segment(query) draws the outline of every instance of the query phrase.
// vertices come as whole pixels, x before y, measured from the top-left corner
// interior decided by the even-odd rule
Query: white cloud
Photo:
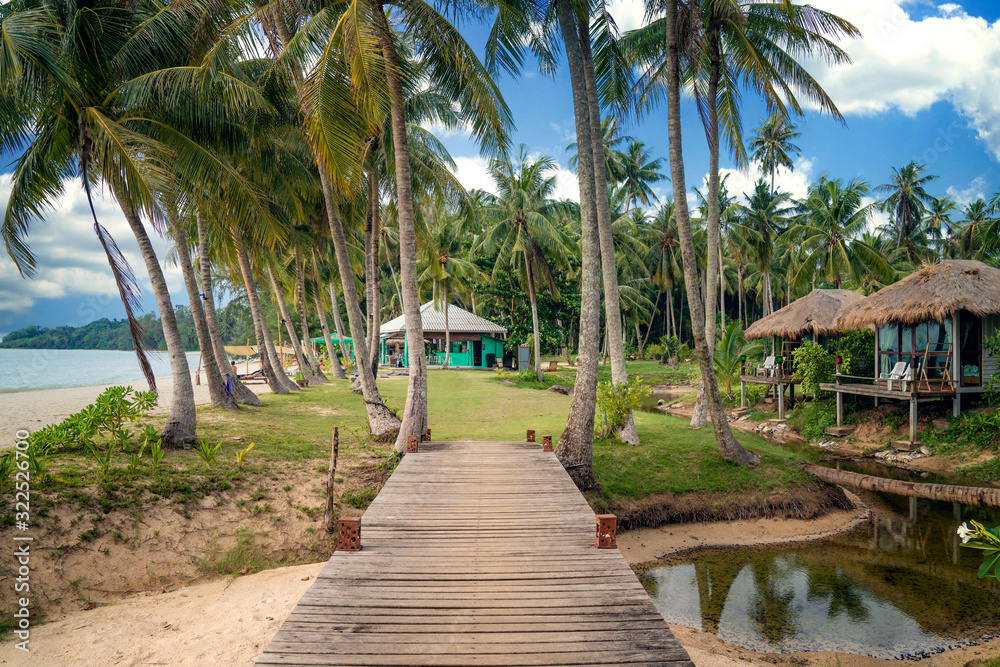
[[[953,198],[961,209],[976,200],[986,198],[986,182],[982,175],[973,179],[966,188],[959,189],[953,186],[949,186],[946,191],[946,195]]]
[[[623,33],[644,26],[645,8],[644,3],[639,0],[612,0],[608,5],[608,9],[615,21],[619,30]]]
[[[805,198],[808,187],[814,179],[813,171],[814,167],[814,160],[800,157],[796,162],[794,170],[780,169],[776,172],[775,183],[775,188],[779,191],[790,194],[793,198]],[[756,182],[763,177],[769,184],[769,174],[764,174],[756,164],[746,171],[726,168],[720,170],[720,178],[726,178],[725,184],[730,195],[735,196],[740,204],[745,203],[744,197],[748,197],[753,193]],[[707,187],[708,177],[707,172],[703,177],[703,193]]]
[[[496,185],[488,171],[488,160],[480,156],[464,157],[454,157],[456,168],[453,172],[458,179],[467,190],[478,189],[497,194]],[[579,185],[577,175],[573,172],[558,164],[549,176],[555,176],[555,185],[552,197],[556,199],[567,199],[579,202]],[[529,158],[534,159],[538,158],[540,154],[529,154]]]
[[[118,292],[103,250],[93,231],[93,221],[83,188],[76,181],[67,183],[64,195],[57,200],[41,221],[34,222],[27,241],[36,257],[37,265],[36,278],[29,280],[22,279],[10,258],[4,254],[0,260],[0,311],[21,312],[31,307],[40,299],[76,297],[81,298],[80,318],[100,311],[92,306],[95,298],[106,303],[118,299]],[[155,311],[155,303],[143,260],[128,224],[113,198],[102,192],[95,192],[95,208],[98,218],[114,238],[131,266],[145,298],[143,302],[146,309]],[[179,268],[167,266],[163,269],[173,300],[185,304],[188,300]],[[0,177],[0,212],[9,198],[12,175],[3,173]],[[161,239],[150,229],[151,238],[161,264],[172,243]],[[80,325],[87,323],[89,319],[76,319],[73,324]]]
[[[895,109],[911,116],[942,100],[950,101],[975,130],[996,158],[1000,161],[1000,21],[990,23],[983,18],[971,16],[953,2],[938,6],[940,15],[915,20],[903,7],[909,0],[815,0],[814,5],[851,21],[862,31],[863,38],[840,44],[854,60],[852,65],[833,66],[814,61],[807,65],[844,114],[873,114]]]

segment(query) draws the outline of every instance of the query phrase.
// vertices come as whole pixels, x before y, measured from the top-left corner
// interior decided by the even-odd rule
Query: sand
[[[0,449],[14,446],[15,434],[20,428],[34,432],[47,425],[59,422],[90,404],[107,388],[114,385],[94,385],[96,386],[76,387],[0,394]],[[173,382],[171,378],[158,379],[159,405],[150,414],[168,415],[172,400]],[[194,386],[194,396],[196,405],[210,404],[210,397],[206,379],[202,371],[202,384]],[[265,383],[256,382],[248,386],[257,394],[271,392]],[[131,386],[140,390],[149,389],[143,380]]]

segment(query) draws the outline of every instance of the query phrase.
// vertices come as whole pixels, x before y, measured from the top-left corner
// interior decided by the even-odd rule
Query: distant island
[[[0,343],[0,348],[45,349],[133,350],[133,346],[127,320],[103,318],[80,327],[62,326],[54,328],[30,326],[6,334]],[[139,318],[148,342],[147,350],[167,350],[160,319],[152,313],[146,313]],[[188,307],[178,306],[175,311],[185,350],[198,350],[198,345],[193,321]]]
[[[129,351],[133,348],[127,320],[103,318],[80,327],[64,326],[50,328],[33,325],[5,334],[0,341],[0,348],[20,349],[115,350]],[[226,345],[244,345],[256,341],[249,310],[244,299],[234,299],[218,311],[219,324],[223,340]],[[184,349],[190,351],[198,351],[199,347],[193,319],[190,309],[187,305],[176,305],[174,310]],[[144,313],[138,319],[146,335],[148,350],[167,350],[159,316],[152,313]],[[265,319],[277,338],[278,317],[274,308],[265,303],[264,308]],[[320,324],[310,317],[310,325],[317,331]]]

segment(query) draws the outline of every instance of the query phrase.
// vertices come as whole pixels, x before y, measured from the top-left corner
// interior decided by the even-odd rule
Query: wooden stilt
[[[910,405],[910,442],[916,442],[917,436],[917,413],[918,401],[915,394],[911,396]]]
[[[784,383],[779,383],[776,387],[778,402],[778,419],[785,419],[784,392]]]

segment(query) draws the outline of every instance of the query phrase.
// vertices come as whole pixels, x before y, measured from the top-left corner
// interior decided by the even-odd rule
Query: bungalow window
[[[944,376],[944,372],[950,362],[951,323],[940,324],[934,320],[913,325],[903,325],[896,323],[889,323],[879,327],[878,337],[879,370],[882,375],[888,375],[898,361],[907,361],[915,369],[914,378],[916,378],[927,352],[927,379],[938,379]]]

